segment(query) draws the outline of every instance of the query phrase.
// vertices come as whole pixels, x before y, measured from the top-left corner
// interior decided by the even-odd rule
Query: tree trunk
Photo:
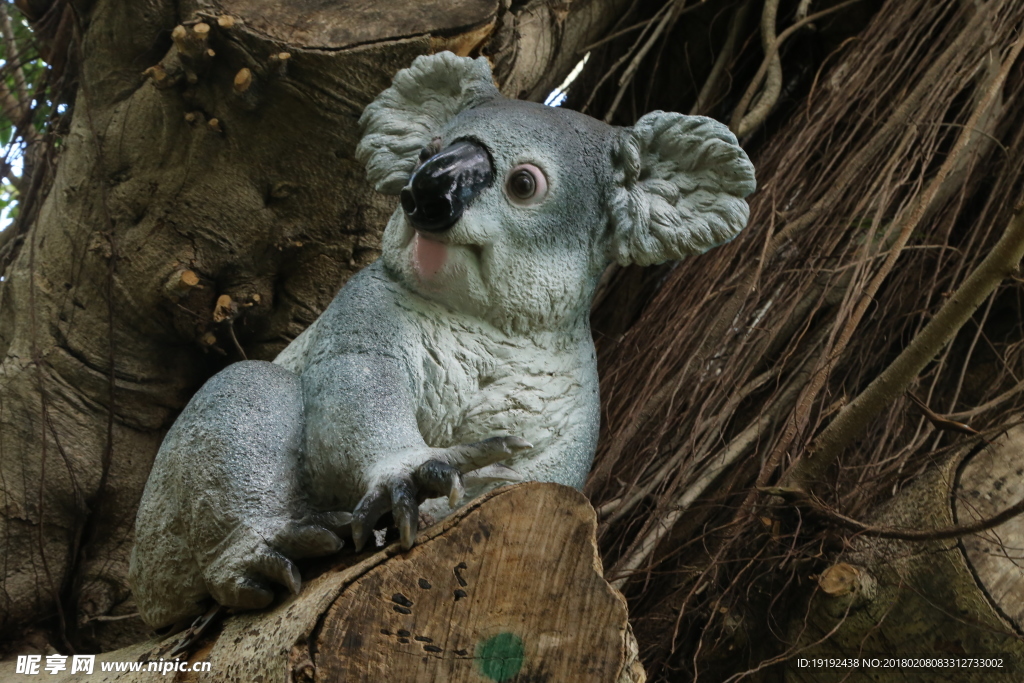
[[[991,447],[981,450],[962,463],[958,473],[953,507],[957,524],[967,524],[991,518],[1024,499],[1024,428],[1018,425],[996,440]],[[1021,551],[1024,547],[1024,516],[1017,516],[981,534],[966,536],[961,540],[961,548],[974,575],[996,611],[1012,624],[1018,633],[1024,633],[1024,566],[1021,562]]]
[[[790,625],[799,658],[881,658],[892,657],[938,659],[962,656],[1001,662],[999,668],[942,666],[860,667],[857,674],[867,680],[891,680],[898,667],[901,681],[955,680],[960,681],[1017,680],[1024,669],[1024,643],[1021,639],[1024,572],[1019,561],[1024,522],[1019,516],[988,531],[963,537],[922,542],[877,538],[859,538],[822,573],[807,616]],[[873,526],[920,530],[943,529],[989,519],[1020,500],[1020,458],[1023,430],[1018,427],[986,448],[963,449],[905,489],[874,518]],[[787,681],[838,680],[844,674],[811,665],[799,668],[792,659],[787,666]]]
[[[441,49],[490,56],[506,92],[535,97],[556,85],[577,58],[575,53],[608,26],[628,4],[623,0],[533,1],[511,5],[494,0],[389,4],[170,0],[135,3],[75,1],[80,30],[79,86],[46,199],[26,200],[23,211],[39,218],[22,222],[19,246],[0,286],[0,490],[0,532],[4,545],[0,634],[11,638],[30,622],[57,613],[61,632],[79,647],[98,648],[133,641],[141,631],[139,620],[93,621],[97,617],[134,612],[125,580],[135,511],[156,449],[169,425],[196,389],[219,368],[242,357],[270,359],[317,316],[348,276],[378,256],[379,236],[394,203],[371,192],[353,155],[361,109],[417,56]],[[39,18],[56,4],[32,3]]]
[[[209,672],[178,674],[175,680],[224,682],[359,681],[606,681],[610,683],[642,683],[645,679],[628,622],[624,598],[603,579],[595,538],[596,517],[588,501],[573,489],[553,484],[530,483],[500,489],[471,503],[451,517],[424,532],[418,546],[403,553],[397,543],[368,557],[345,555],[340,563],[307,583],[298,597],[288,598],[269,611],[240,614],[230,618],[196,643],[182,660],[211,663]],[[92,676],[73,676],[68,669],[60,679],[41,671],[45,680],[149,681],[155,673],[145,670],[149,662],[171,661],[181,633],[98,656]],[[145,662],[138,673],[103,673],[104,662]]]

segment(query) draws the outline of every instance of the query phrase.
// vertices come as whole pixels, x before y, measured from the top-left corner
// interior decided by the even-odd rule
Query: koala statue
[[[381,258],[350,279],[324,313],[273,361],[235,362],[207,382],[181,413],[159,450],[139,508],[129,576],[142,617],[155,628],[203,613],[209,596],[224,606],[259,609],[271,603],[275,583],[297,592],[301,581],[293,561],[337,552],[346,535],[361,549],[381,516],[391,510],[404,549],[413,545],[421,512],[443,517],[464,499],[518,478],[582,487],[594,457],[599,427],[598,377],[588,314],[600,276],[610,263],[647,265],[701,253],[736,236],[749,218],[745,197],[756,189],[752,165],[727,128],[712,119],[655,111],[628,128],[613,127],[577,112],[504,98],[495,87],[487,61],[442,53],[417,58],[365,111],[360,120],[364,135],[355,153],[378,192],[400,195],[400,204],[384,230]]]

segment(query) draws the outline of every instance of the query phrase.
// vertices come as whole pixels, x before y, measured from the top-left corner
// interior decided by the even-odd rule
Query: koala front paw
[[[359,502],[352,514],[351,527],[352,538],[357,552],[362,550],[376,523],[385,512],[391,511],[400,534],[402,548],[408,550],[414,545],[419,525],[419,503],[429,498],[448,497],[449,507],[455,507],[464,495],[463,475],[494,464],[520,451],[532,448],[531,444],[518,437],[494,437],[477,443],[444,448],[429,448],[428,459],[409,471],[388,476],[372,486]],[[509,470],[511,480],[518,478],[513,471]]]

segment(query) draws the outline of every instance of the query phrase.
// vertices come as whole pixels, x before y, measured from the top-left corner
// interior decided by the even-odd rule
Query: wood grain
[[[994,441],[992,445],[974,455],[962,468],[954,501],[956,520],[959,524],[968,524],[992,517],[1021,500],[1024,495],[1024,428],[1016,427]],[[1016,517],[989,531],[963,537],[960,542],[980,585],[1003,615],[1013,622],[1018,630],[1024,629],[1024,569],[1021,562],[1021,554],[1024,547],[1024,517]]]
[[[318,672],[324,681],[395,680],[425,682],[615,680],[624,663],[627,616],[624,600],[603,578],[594,543],[596,517],[580,493],[562,486],[540,484],[511,490],[470,513],[447,532],[369,571],[329,609],[319,640],[340,645],[319,655]]]

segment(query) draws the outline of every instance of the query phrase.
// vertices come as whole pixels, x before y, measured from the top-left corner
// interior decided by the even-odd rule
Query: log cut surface
[[[528,483],[500,489],[471,503],[447,519],[421,533],[418,545],[403,554],[396,543],[368,556],[340,555],[335,565],[307,581],[299,595],[284,599],[271,610],[234,615],[190,649],[189,663],[210,662],[210,672],[179,672],[166,678],[176,681],[327,683],[354,681],[427,682],[506,682],[607,681],[611,683],[636,683],[645,680],[622,596],[604,580],[595,542],[596,516],[586,497],[573,489],[555,484]],[[102,672],[102,662],[157,662],[169,658],[181,635],[135,645],[98,656],[93,674],[20,676],[18,680],[81,681],[151,681],[154,672]],[[13,674],[13,662],[0,664],[0,681]]]
[[[327,613],[319,640],[340,645],[321,654],[317,665],[327,680],[382,680],[402,671],[402,680],[460,682],[521,680],[526,681],[613,680],[623,664],[626,611],[622,598],[605,583],[593,547],[593,511],[576,494],[560,486],[536,486],[498,497],[472,513],[445,534],[375,568],[360,579],[358,591],[346,591]]]
[[[994,441],[992,445],[974,455],[963,467],[960,474],[955,502],[956,519],[959,524],[970,524],[995,516],[1024,498],[1024,427],[1015,427]],[[966,556],[980,584],[1000,612],[1015,625],[1018,631],[1024,631],[1024,564],[1021,559],[1024,552],[1024,516],[1018,516],[988,531],[964,537],[962,543]]]

